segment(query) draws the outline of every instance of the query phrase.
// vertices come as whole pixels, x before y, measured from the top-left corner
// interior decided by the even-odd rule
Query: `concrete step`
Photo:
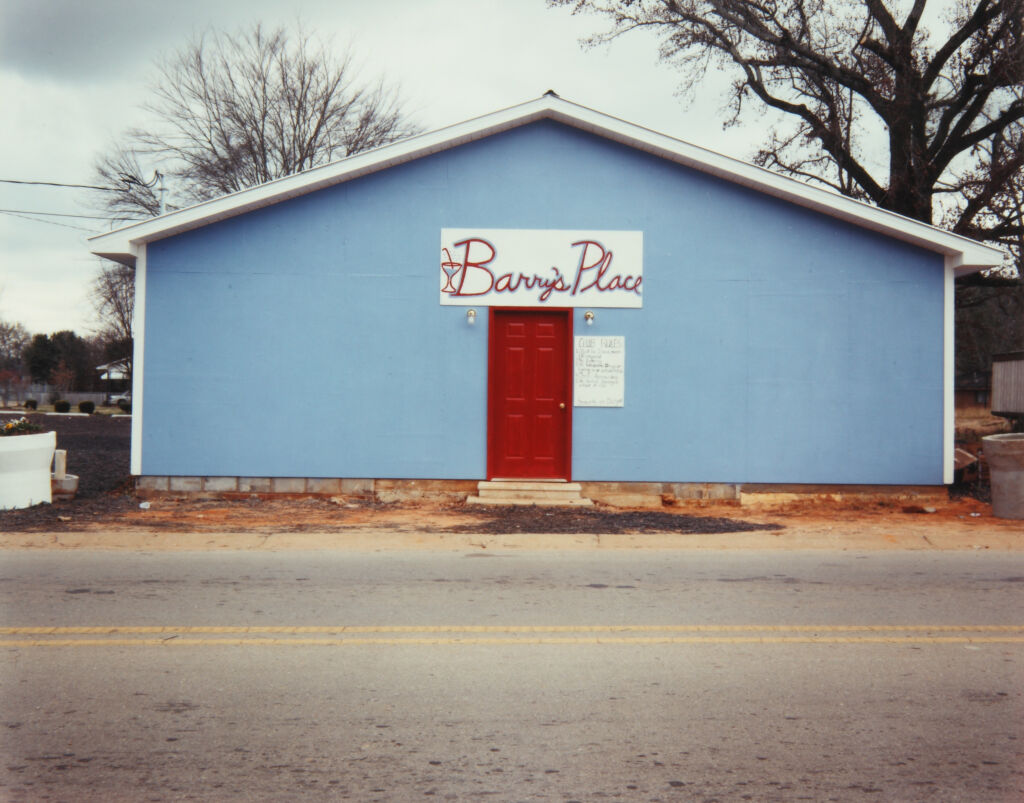
[[[593,506],[593,500],[580,497],[567,497],[555,499],[539,497],[534,497],[526,499],[517,497],[503,497],[496,494],[485,497],[477,496],[469,496],[465,503],[479,505],[516,505],[529,506],[533,505],[540,506]]]
[[[507,493],[515,493],[519,492],[530,493],[579,495],[582,487],[579,483],[527,481],[505,480],[496,480],[494,481],[482,481],[478,483],[478,490],[482,495],[490,492]]]
[[[485,497],[491,495],[514,496],[521,496],[525,497],[534,496],[557,498],[568,498],[581,496],[581,486],[574,484],[565,484],[545,486],[538,483],[526,483],[510,482],[508,483],[479,483],[478,488],[478,494]]]
[[[581,496],[581,485],[558,480],[554,481],[534,480],[495,480],[478,482],[478,494],[467,499],[467,504],[566,506],[591,506],[594,502]]]
[[[572,493],[551,493],[531,491],[479,491],[478,496],[485,499],[498,498],[505,500],[520,500],[524,503],[529,504],[532,500],[541,499],[553,501],[564,500],[569,501],[582,498],[580,492]]]

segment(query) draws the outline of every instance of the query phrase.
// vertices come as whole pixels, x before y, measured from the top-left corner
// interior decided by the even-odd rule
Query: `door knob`
[[[559,409],[560,409],[564,410],[566,407],[565,403],[563,402],[562,401],[559,405]]]

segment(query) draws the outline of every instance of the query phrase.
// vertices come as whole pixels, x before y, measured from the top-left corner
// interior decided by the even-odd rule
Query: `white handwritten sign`
[[[624,384],[625,336],[576,336],[574,347],[574,407],[624,407]]]
[[[440,304],[446,305],[476,306],[641,308],[643,277],[643,232],[637,231],[466,229],[442,229],[440,257]]]

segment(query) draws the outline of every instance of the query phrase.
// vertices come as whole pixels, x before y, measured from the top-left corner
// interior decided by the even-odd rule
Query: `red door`
[[[571,446],[571,316],[569,310],[491,309],[489,359],[488,478],[526,478],[569,479]]]

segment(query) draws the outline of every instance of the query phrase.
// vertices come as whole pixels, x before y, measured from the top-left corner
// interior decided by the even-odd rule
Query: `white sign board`
[[[574,407],[624,407],[624,374],[625,352],[624,336],[576,336],[574,347]]]
[[[440,269],[440,304],[463,306],[642,308],[643,233],[639,231],[476,229],[446,229],[441,230]]]

